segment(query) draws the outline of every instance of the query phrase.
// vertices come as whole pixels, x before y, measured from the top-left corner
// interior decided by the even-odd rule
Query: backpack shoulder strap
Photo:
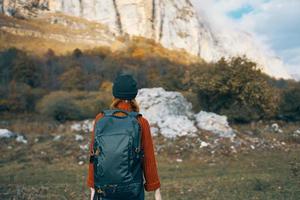
[[[118,109],[105,109],[107,110],[102,110],[102,111],[105,117],[106,116],[111,116],[115,113],[118,112],[122,112],[127,114],[128,115],[130,114],[126,111]]]
[[[105,116],[109,116],[113,114],[114,110],[106,109],[104,110],[102,110],[102,112],[104,115]]]
[[[129,115],[130,116],[136,118],[140,116],[141,116],[143,115],[138,112],[132,111],[128,113]]]
[[[140,116],[141,116],[143,115],[138,112],[132,111],[129,112],[124,110],[118,109],[107,109],[105,110],[100,111],[105,115],[103,116],[111,116],[115,113],[118,112],[122,112],[127,114],[128,116],[136,118]]]

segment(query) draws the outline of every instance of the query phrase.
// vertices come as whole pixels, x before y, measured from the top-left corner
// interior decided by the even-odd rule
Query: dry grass
[[[32,31],[23,35],[18,35],[6,32],[7,31],[0,30],[0,49],[6,49],[11,47],[15,47],[29,52],[33,54],[41,55],[45,53],[50,49],[52,49],[57,53],[55,54],[61,55],[72,51],[77,48],[84,50],[93,48],[96,45],[94,44],[72,41],[72,40],[64,42],[59,40],[47,38],[43,38],[35,36],[30,36],[31,32],[44,35],[43,37],[46,37],[52,35],[56,35],[60,37],[70,38],[75,37],[82,37],[86,35],[93,37],[100,36],[102,31],[107,31],[101,24],[95,23],[90,23],[87,21],[74,18],[70,17],[64,17],[68,20],[77,20],[72,22],[80,24],[85,28],[81,29],[74,29],[58,24],[54,24],[48,23],[40,19],[22,20],[0,15],[0,24],[3,26],[15,28],[17,27],[17,30]]]
[[[40,38],[21,36],[14,35],[9,33],[3,32],[0,31],[0,49],[7,49],[13,47],[23,50],[31,54],[38,55],[42,55],[44,54],[50,49],[54,50],[57,55],[62,55],[72,51],[77,48],[79,48],[83,50],[93,48],[89,45],[83,44],[68,44],[54,40],[49,40],[51,39],[45,40]]]
[[[162,195],[164,200],[191,200],[214,199],[219,200],[235,199],[298,200],[300,196],[300,148],[296,146],[288,151],[280,150],[258,150],[226,155],[222,154],[211,154],[199,149],[198,152],[190,151],[188,146],[194,141],[185,139],[167,140],[156,136],[154,143],[158,146],[165,144],[165,151],[159,151],[157,158],[162,187]],[[0,127],[8,127],[16,131],[23,130],[27,132],[26,136],[28,140],[28,145],[17,143],[12,140],[0,140],[1,153],[0,158],[0,199],[88,199],[89,190],[86,186],[86,180],[88,164],[88,152],[78,148],[80,144],[84,145],[88,143],[90,135],[85,133],[83,141],[75,141],[75,133],[61,126],[55,122],[28,120],[22,121],[21,117],[9,125],[2,123]],[[63,135],[59,141],[53,141],[54,135]],[[153,193],[147,193],[147,200],[153,199]],[[79,160],[84,161],[84,165],[78,165]],[[180,162],[176,158],[180,158],[184,161]]]

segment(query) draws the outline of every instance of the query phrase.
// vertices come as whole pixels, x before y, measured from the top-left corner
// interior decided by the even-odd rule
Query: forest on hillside
[[[226,115],[231,122],[244,123],[253,121],[275,119],[294,121],[300,120],[300,83],[292,80],[276,80],[261,72],[255,63],[244,57],[236,57],[229,60],[221,59],[215,63],[207,63],[203,61],[189,64],[182,62],[176,62],[166,57],[149,52],[137,46],[133,46],[127,50],[119,52],[112,52],[107,48],[99,48],[83,51],[79,49],[64,55],[56,55],[55,51],[50,49],[42,56],[33,55],[16,48],[9,48],[0,52],[0,112],[4,115],[8,113],[29,113],[40,114],[59,121],[74,120],[92,118],[103,108],[108,106],[111,100],[111,92],[112,82],[118,73],[125,72],[132,73],[136,79],[140,88],[162,87],[169,90],[182,92],[187,99],[192,102],[194,111],[204,110]]]

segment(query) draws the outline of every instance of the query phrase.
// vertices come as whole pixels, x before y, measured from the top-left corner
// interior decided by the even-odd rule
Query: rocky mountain
[[[91,1],[87,0],[0,0],[0,12],[10,16],[14,16],[20,18],[30,18],[43,16],[47,13],[61,13],[86,19],[106,25],[111,33],[115,36],[129,35],[130,36],[140,36],[153,39],[167,48],[174,49],[182,49],[207,61],[217,61],[221,56],[229,57],[239,55],[245,55],[259,64],[264,72],[277,78],[291,78],[284,68],[283,63],[277,58],[264,52],[264,51],[259,45],[255,43],[251,35],[242,32],[222,33],[213,30],[210,25],[201,14],[197,13],[192,3],[188,0],[95,0]]]

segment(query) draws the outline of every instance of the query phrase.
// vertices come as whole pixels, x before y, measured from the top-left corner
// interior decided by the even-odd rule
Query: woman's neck
[[[121,109],[122,110],[131,111],[132,109],[131,103],[128,101],[123,100],[121,101],[117,104],[117,108]]]

